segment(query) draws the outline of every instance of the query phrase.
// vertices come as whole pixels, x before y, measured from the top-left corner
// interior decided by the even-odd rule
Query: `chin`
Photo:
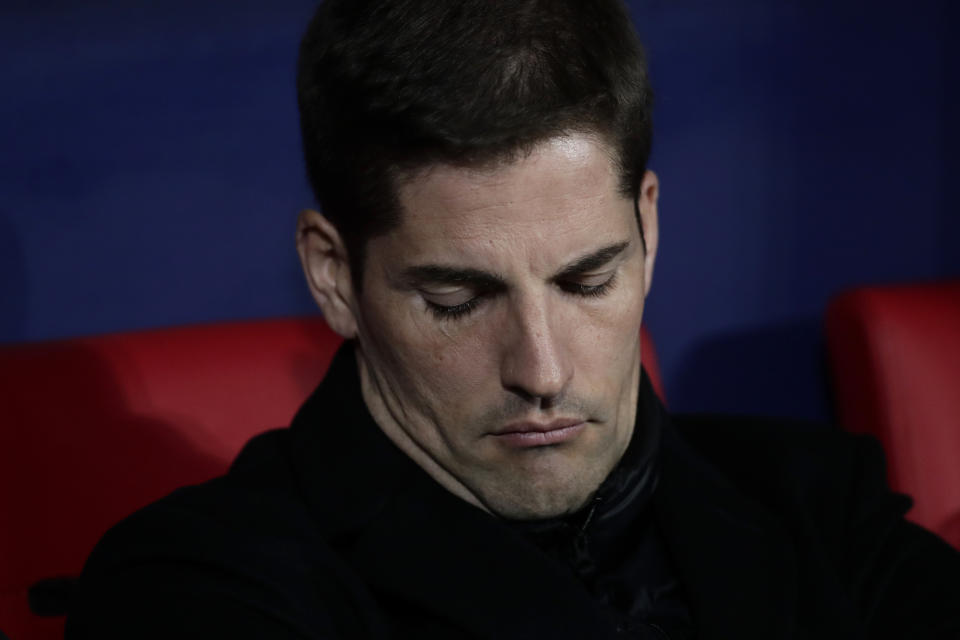
[[[481,475],[474,475],[472,491],[486,509],[498,516],[513,520],[540,520],[563,516],[577,512],[589,502],[622,455],[620,448],[605,442],[603,447],[592,446],[585,452],[582,448],[548,447],[540,451],[528,451],[520,459],[500,464]]]
[[[540,520],[558,517],[576,512],[589,502],[602,480],[585,486],[581,485],[573,487],[536,487],[532,482],[521,487],[517,487],[512,490],[505,488],[485,496],[482,502],[489,511],[502,518],[513,520]]]

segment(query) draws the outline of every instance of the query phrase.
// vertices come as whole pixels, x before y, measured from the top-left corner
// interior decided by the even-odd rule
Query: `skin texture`
[[[618,192],[618,175],[607,147],[588,134],[572,134],[547,140],[512,162],[476,168],[435,165],[408,178],[398,187],[403,213],[399,228],[368,241],[362,294],[354,290],[344,246],[334,227],[317,211],[304,211],[299,218],[298,247],[310,287],[333,330],[358,341],[357,355],[364,398],[375,421],[390,439],[444,487],[469,502],[498,515],[518,519],[546,518],[572,512],[585,504],[622,455],[633,432],[640,367],[639,330],[657,245],[657,178],[650,171],[645,175],[637,205],[646,243],[645,251],[633,201]],[[573,424],[547,437],[515,435],[518,430]]]

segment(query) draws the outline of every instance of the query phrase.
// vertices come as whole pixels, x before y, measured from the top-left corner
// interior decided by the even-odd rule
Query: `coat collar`
[[[690,447],[671,425],[664,428],[663,446],[660,461],[660,481],[654,503],[660,529],[685,588],[702,639],[759,638],[770,640],[794,636],[796,629],[796,550],[784,526],[772,514],[737,491],[723,475]],[[661,405],[664,421],[669,422]]]
[[[376,592],[400,599],[480,638],[614,638],[609,621],[570,572],[550,560],[528,540],[492,516],[449,493],[389,441],[367,411],[360,392],[353,349],[346,346],[339,351],[324,382],[295,417],[291,432],[291,457],[304,494],[325,537]]]
[[[354,353],[349,343],[340,349],[324,382],[296,415],[291,432],[291,456],[304,494],[325,537],[376,591],[396,596],[483,638],[614,638],[611,621],[567,568],[557,564],[517,531],[446,491],[389,441],[366,410],[359,387]],[[795,574],[793,550],[782,528],[769,514],[741,496],[715,469],[700,458],[670,426],[668,415],[647,384],[641,392],[643,421],[660,420],[663,433],[659,483],[653,503],[660,528],[688,596],[702,638],[780,638],[792,626]]]

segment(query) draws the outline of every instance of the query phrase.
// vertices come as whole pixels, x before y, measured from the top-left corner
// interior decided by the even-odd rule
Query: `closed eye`
[[[600,276],[591,276],[576,280],[566,280],[557,283],[560,288],[567,293],[587,297],[598,297],[604,295],[612,288],[616,281],[616,272],[609,274],[603,274]]]
[[[439,319],[450,320],[461,318],[473,312],[491,292],[483,292],[472,294],[462,290],[455,293],[448,293],[441,295],[423,293],[424,300],[428,309]],[[583,297],[599,297],[606,294],[616,284],[616,272],[612,273],[586,276],[580,280],[569,280],[556,283],[558,287],[566,293]],[[463,302],[452,302],[460,298]]]
[[[429,288],[420,291],[421,295],[428,309],[437,317],[443,319],[453,319],[464,316],[473,311],[480,303],[483,298],[488,296],[492,292],[483,290],[479,291],[471,287],[456,286],[454,287],[437,289]]]
[[[444,305],[426,300],[427,307],[438,319],[456,319],[465,316],[470,313],[480,304],[481,296],[476,296],[462,303],[451,305]]]

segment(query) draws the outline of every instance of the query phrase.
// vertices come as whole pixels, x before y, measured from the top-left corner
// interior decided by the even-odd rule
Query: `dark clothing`
[[[666,416],[644,373],[633,436],[621,460],[601,485],[587,506],[571,516],[535,522],[514,522],[509,525],[524,534],[544,552],[567,567],[606,611],[611,621],[625,638],[683,640],[693,637],[694,627],[688,604],[656,522],[652,504],[659,478],[658,456]]]
[[[123,521],[103,538],[86,565],[67,625],[67,638],[441,638],[552,639],[657,638],[658,628],[681,639],[690,631],[699,639],[800,638],[960,638],[960,555],[939,539],[901,518],[910,502],[885,488],[882,454],[872,439],[757,420],[668,417],[646,382],[641,391],[637,434],[622,462],[597,494],[602,499],[567,519],[544,523],[510,524],[473,507],[442,488],[386,438],[365,410],[351,350],[341,349],[325,381],[301,409],[291,428],[262,434],[247,445],[225,477],[179,491]]]

